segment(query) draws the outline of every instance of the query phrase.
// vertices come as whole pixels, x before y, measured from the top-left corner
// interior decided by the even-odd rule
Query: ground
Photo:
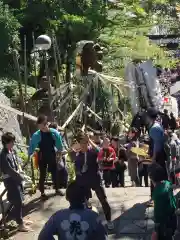
[[[149,240],[150,238],[153,227],[153,223],[152,216],[153,218],[152,208],[147,208],[146,202],[149,200],[150,189],[143,187],[136,188],[130,186],[129,178],[126,175],[126,188],[122,188],[106,189],[107,197],[112,209],[112,218],[115,224],[115,229],[109,233],[109,239],[123,240],[127,239],[140,240]],[[34,222],[32,226],[34,231],[29,233],[18,233],[11,239],[16,240],[37,240],[39,232],[44,224],[53,213],[60,209],[68,207],[68,203],[64,197],[53,196],[46,202],[42,204],[39,200],[39,193],[37,193],[26,207],[25,210],[26,219],[28,219]],[[94,206],[98,209],[104,220],[104,218],[100,204],[99,202],[94,194],[92,201]]]

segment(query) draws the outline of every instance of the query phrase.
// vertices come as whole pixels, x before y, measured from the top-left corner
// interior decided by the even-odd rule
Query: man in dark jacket
[[[166,109],[164,109],[164,114],[162,116],[162,125],[164,129],[165,130],[169,129],[170,119],[168,114],[168,110]]]
[[[169,122],[170,128],[174,133],[174,131],[177,127],[176,119],[175,118],[173,113],[171,111],[170,116]]]
[[[111,220],[111,209],[106,197],[105,191],[102,185],[101,176],[99,169],[99,166],[97,161],[98,153],[100,149],[99,148],[87,135],[83,133],[79,133],[77,137],[76,138],[80,145],[81,149],[81,150],[76,156],[75,163],[76,179],[78,183],[86,189],[87,189],[87,193],[86,197],[88,201],[90,197],[90,193],[89,190],[94,190],[98,198],[101,203],[107,222],[108,230],[112,230],[114,226],[112,221]]]
[[[47,196],[44,191],[44,185],[47,173],[47,169],[51,174],[52,178],[52,180],[56,194],[63,195],[65,195],[60,191],[59,191],[57,183],[57,171],[56,154],[57,152],[61,153],[63,149],[62,138],[58,131],[56,129],[50,128],[49,129],[47,118],[48,117],[44,115],[40,115],[37,120],[37,123],[39,130],[34,133],[30,142],[29,151],[29,156],[31,156],[34,152],[36,148],[39,148],[38,157],[38,162],[40,175],[39,184],[39,189],[41,193],[41,196],[42,200],[46,200]]]
[[[13,205],[14,209],[15,219],[18,225],[19,225],[18,230],[21,231],[26,232],[30,230],[30,229],[26,227],[22,217],[22,211],[23,191],[22,185],[23,177],[19,174],[18,170],[19,170],[18,164],[14,155],[12,151],[13,146],[15,141],[15,137],[12,133],[8,132],[4,134],[3,133],[1,141],[2,139],[3,148],[0,154],[0,170],[2,174],[4,185],[7,191],[7,197],[9,202]]]

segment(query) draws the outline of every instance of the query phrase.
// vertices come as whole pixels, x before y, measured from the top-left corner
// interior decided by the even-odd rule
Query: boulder
[[[18,145],[24,145],[23,137],[21,132],[20,125],[18,121],[18,115],[2,108],[0,108],[0,138],[4,132],[12,132],[15,136],[17,145],[15,146],[15,150],[20,151],[18,150],[26,151],[27,149]],[[10,99],[9,99],[2,93],[0,93],[0,102],[5,105],[10,106],[11,106],[11,104]],[[2,148],[2,144],[0,139],[0,148],[1,150]]]

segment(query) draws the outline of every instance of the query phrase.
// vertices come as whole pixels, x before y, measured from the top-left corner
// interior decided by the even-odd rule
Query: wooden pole
[[[25,109],[24,100],[22,86],[22,80],[21,76],[19,63],[18,60],[17,52],[15,49],[13,52],[13,58],[16,70],[17,70],[17,74],[18,86],[20,98],[20,108],[21,108],[24,113],[25,111]]]
[[[58,63],[56,49],[55,43],[55,39],[52,33],[52,40],[53,52],[55,64],[56,70],[56,88],[59,87],[60,81],[59,76],[59,72]]]
[[[83,104],[84,103],[80,102],[76,109],[74,111],[63,125],[62,128],[65,129],[66,127],[76,115],[81,108]]]
[[[38,82],[37,75],[36,60],[36,52],[34,52],[33,58],[34,72],[35,87],[36,91],[38,90]],[[34,32],[32,32],[33,47],[34,50],[35,48],[35,39]],[[39,105],[37,100],[36,105],[35,109],[37,115],[38,113]]]
[[[27,105],[26,107],[27,99],[27,83],[28,79],[27,72],[27,49],[26,44],[27,46],[27,39],[25,34],[24,37],[24,77],[25,91],[25,112],[27,108],[26,109]]]
[[[36,55],[35,52],[33,57],[34,67],[34,71],[35,83],[35,87],[37,91],[38,88],[37,75],[36,60]],[[35,48],[35,40],[34,31],[32,34],[33,46],[34,50]]]
[[[58,67],[61,71],[61,57],[58,45],[56,36],[54,36],[54,41],[57,55],[58,65]]]
[[[53,107],[51,103],[52,103],[52,99],[51,88],[51,81],[49,71],[47,56],[47,52],[45,50],[43,53],[45,63],[46,79],[48,82],[48,99],[50,111],[50,115],[51,121],[54,121]]]

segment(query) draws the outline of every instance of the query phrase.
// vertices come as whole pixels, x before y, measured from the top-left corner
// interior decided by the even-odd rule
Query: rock
[[[17,114],[11,112],[7,110],[0,108],[0,139],[4,132],[11,132],[15,135],[16,139],[16,143],[22,145],[20,144],[24,145],[23,138],[18,120],[18,118]],[[9,99],[2,93],[0,93],[0,102],[5,105],[10,106],[11,106],[10,99]],[[16,150],[21,150],[25,151],[27,150],[23,147],[17,146],[16,144],[15,149]],[[0,140],[0,149],[2,149],[2,144]]]

